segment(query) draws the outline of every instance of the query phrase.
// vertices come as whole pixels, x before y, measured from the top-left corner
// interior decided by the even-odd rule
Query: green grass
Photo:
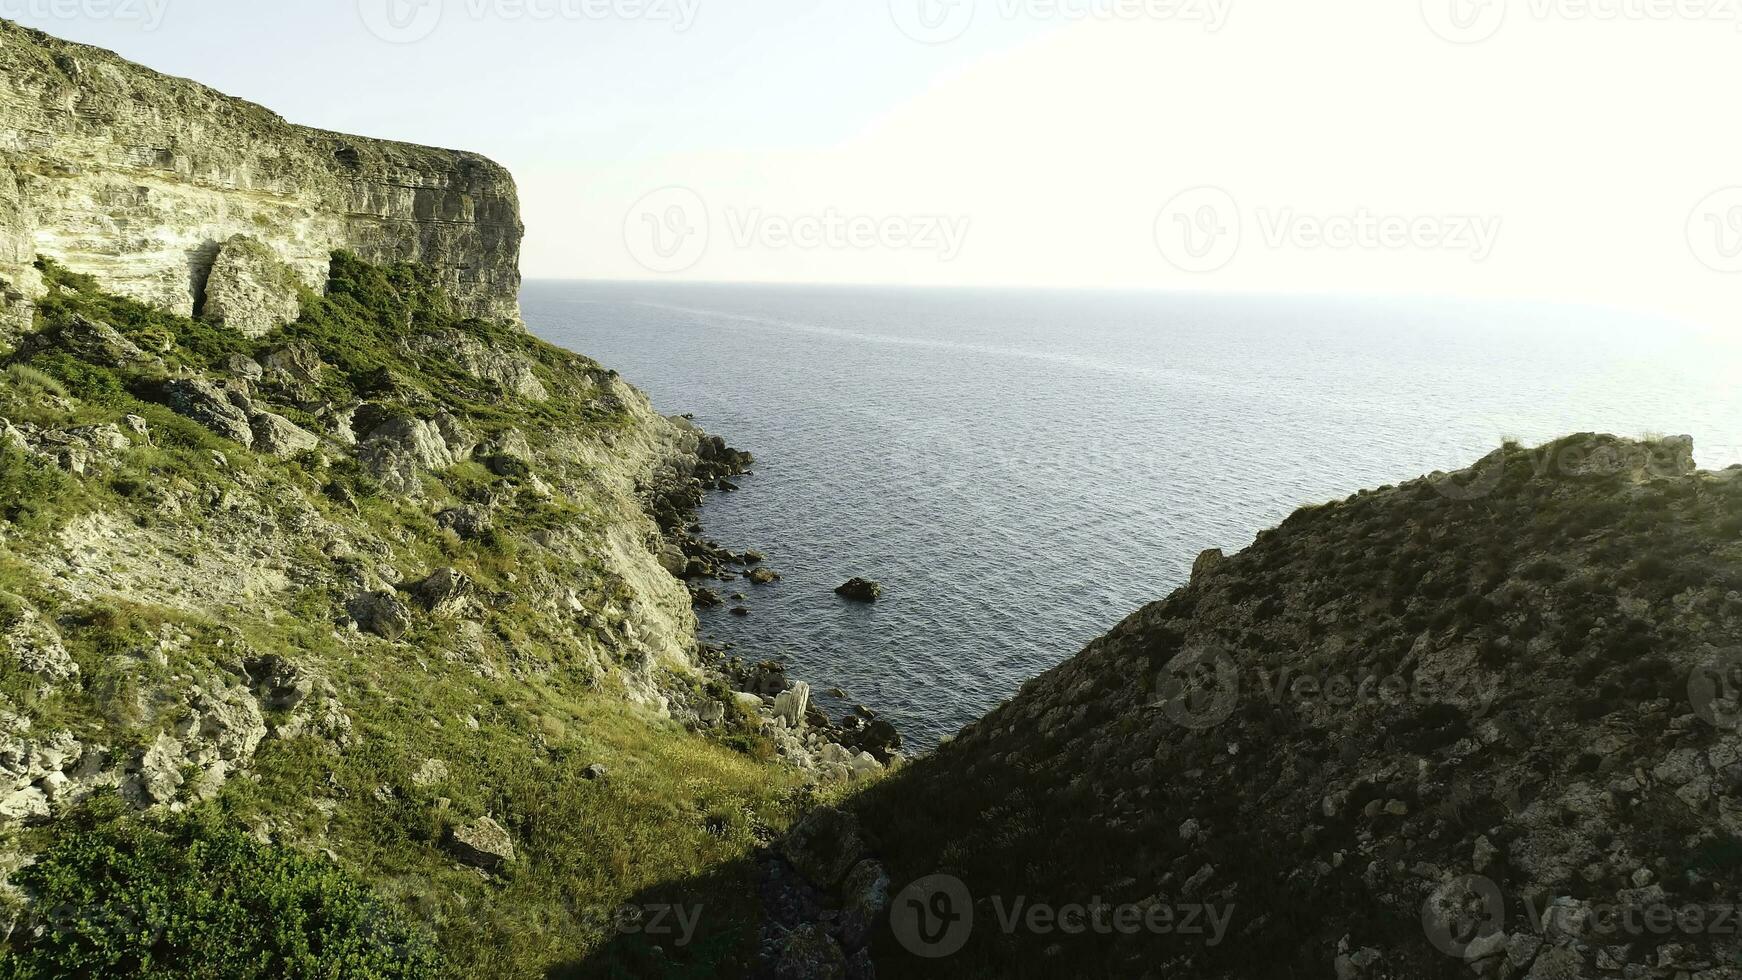
[[[306,883],[353,911],[376,902],[461,976],[534,977],[590,959],[607,972],[621,951],[609,926],[616,908],[662,888],[700,889],[710,912],[688,957],[699,975],[733,971],[755,948],[751,854],[793,819],[798,784],[742,716],[716,735],[694,733],[627,702],[613,673],[632,657],[620,639],[626,610],[641,599],[586,547],[558,554],[528,537],[548,530],[588,544],[621,515],[622,501],[594,493],[588,472],[547,456],[532,468],[564,493],[531,493],[529,476],[470,463],[425,476],[421,500],[393,497],[348,454],[330,449],[282,461],[256,455],[172,411],[161,396],[165,374],[188,371],[220,378],[235,355],[262,360],[292,341],[310,344],[327,367],[316,382],[286,392],[263,385],[263,400],[304,426],[318,426],[298,402],[369,402],[424,418],[450,411],[483,439],[514,428],[532,438],[603,439],[630,423],[602,367],[506,325],[458,317],[423,269],[373,266],[338,253],[326,295],[304,294],[300,320],[258,341],[101,292],[91,279],[42,262],[52,295],[39,306],[41,342],[0,363],[11,383],[0,387],[0,417],[49,429],[145,419],[151,438],[94,464],[84,479],[0,445],[0,517],[13,526],[0,544],[0,627],[33,606],[80,666],[82,684],[49,688],[11,663],[0,663],[0,695],[44,732],[61,730],[124,755],[183,717],[186,687],[240,684],[239,663],[252,652],[279,652],[318,676],[350,717],[353,740],[343,746],[320,735],[263,741],[248,772],[177,820],[67,813],[14,839],[20,851],[53,853],[36,894],[94,900],[77,882],[87,880],[135,906],[192,909],[175,927],[175,954],[206,958],[229,975],[250,975],[229,953],[298,976],[296,936],[243,935],[239,908],[255,916]],[[234,607],[189,605],[192,581],[119,599],[74,598],[36,570],[59,528],[98,511],[159,537],[166,565],[236,539],[238,527],[318,524],[319,533],[287,537],[291,584],[281,599]],[[445,565],[461,569],[482,589],[475,652],[457,638],[458,623],[423,618],[396,644],[336,630],[356,568],[389,569],[410,583]],[[128,953],[125,931],[105,928],[88,947],[14,937],[6,948],[20,976],[113,973]],[[513,397],[412,336],[457,330],[492,351],[527,362],[552,396],[536,403]],[[458,865],[442,843],[447,830],[488,814],[512,833],[519,859],[492,877]],[[74,316],[105,322],[159,361],[121,369],[84,362],[53,340]],[[493,500],[493,532],[466,542],[434,521],[447,506]],[[291,891],[225,890],[218,878],[239,870],[283,883]],[[448,765],[446,781],[420,787],[410,778],[431,757]],[[277,844],[250,850],[238,834],[269,826]],[[584,610],[549,609],[555,590],[574,590]],[[358,556],[325,552],[332,536],[361,544]],[[332,850],[339,862],[300,863],[317,849]],[[341,961],[316,958],[311,969],[330,975]],[[594,763],[609,768],[604,781],[582,777]],[[672,673],[674,686],[698,686],[696,678]],[[22,922],[45,922],[40,901]],[[169,850],[199,845],[183,862]]]

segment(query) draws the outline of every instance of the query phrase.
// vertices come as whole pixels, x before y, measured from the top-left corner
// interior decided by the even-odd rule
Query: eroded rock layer
[[[187,80],[161,75],[103,50],[70,43],[0,20],[0,328],[19,332],[42,285],[33,263],[40,254],[94,277],[108,290],[189,316],[203,305],[206,281],[223,245],[238,235],[256,239],[285,261],[305,286],[318,290],[325,282],[330,253],[344,248],[373,263],[416,262],[435,270],[438,283],[466,315],[518,320],[518,255],[522,233],[515,183],[505,169],[476,154],[355,137],[293,125],[266,109]]]

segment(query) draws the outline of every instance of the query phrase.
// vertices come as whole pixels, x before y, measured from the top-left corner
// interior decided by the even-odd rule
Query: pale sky
[[[1729,330],[1742,289],[1742,132],[1733,106],[1742,30],[1734,0],[813,0],[0,0],[0,14],[262,103],[300,124],[481,151],[517,174],[528,228],[523,267],[531,278],[833,282],[1379,293],[1573,302],[1674,316]]]

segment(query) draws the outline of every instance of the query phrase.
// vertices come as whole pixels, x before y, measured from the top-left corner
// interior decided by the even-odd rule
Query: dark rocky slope
[[[1695,472],[1686,439],[1641,443],[1585,435],[1532,451],[1510,445],[1464,473],[1425,479],[1302,510],[1237,556],[1205,555],[1188,586],[1142,610],[929,757],[882,783],[855,802],[867,848],[885,860],[894,883],[892,928],[878,931],[879,976],[1288,978],[1635,977],[1729,980],[1742,976],[1734,903],[1742,898],[1742,735],[1738,734],[1736,650],[1742,649],[1742,471]],[[1030,913],[1036,903],[1060,908],[1078,935]]]

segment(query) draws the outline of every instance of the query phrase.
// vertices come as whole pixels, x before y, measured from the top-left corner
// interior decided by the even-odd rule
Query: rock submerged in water
[[[781,576],[772,570],[762,567],[756,567],[746,577],[755,585],[769,585],[781,580]]]
[[[879,583],[862,578],[855,577],[835,590],[836,594],[852,601],[868,603],[873,603],[880,600],[883,590]]]

